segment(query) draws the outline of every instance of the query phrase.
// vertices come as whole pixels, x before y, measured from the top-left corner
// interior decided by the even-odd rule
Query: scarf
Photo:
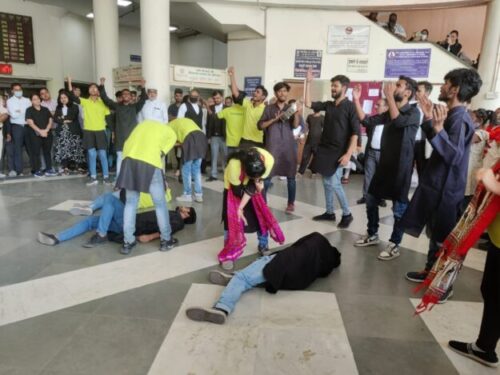
[[[230,261],[235,261],[241,256],[246,245],[246,238],[244,232],[244,224],[242,220],[238,220],[237,210],[242,200],[233,193],[229,187],[227,197],[227,212],[228,234],[224,244],[224,248],[219,252],[218,257],[219,262]],[[277,221],[268,207],[261,193],[256,193],[250,198],[258,221],[261,232],[264,236],[269,233],[272,239],[279,244],[283,244],[285,240],[284,235]]]
[[[416,315],[430,309],[438,302],[453,285],[462,267],[467,253],[494,219],[500,210],[500,197],[486,190],[483,184],[479,183],[472,199],[459,221],[455,227],[445,240],[438,253],[438,258],[423,284],[416,288],[415,291],[427,287],[420,303],[416,308]],[[497,162],[493,168],[496,177],[500,172],[500,162]]]

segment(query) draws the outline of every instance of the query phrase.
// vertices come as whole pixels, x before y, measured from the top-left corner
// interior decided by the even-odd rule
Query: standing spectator
[[[434,105],[429,99],[421,95],[417,96],[425,119],[422,129],[432,145],[433,151],[406,212],[400,223],[405,232],[418,238],[425,225],[430,239],[426,265],[423,271],[417,272],[408,272],[405,277],[412,282],[423,282],[437,259],[437,253],[444,240],[454,227],[460,214],[460,205],[464,197],[467,174],[467,167],[471,142],[474,132],[474,126],[466,108],[467,103],[478,93],[482,83],[481,78],[475,70],[469,69],[455,69],[446,74],[440,92],[439,99],[447,105]],[[444,303],[451,295],[453,290],[449,289],[443,299]]]
[[[227,107],[231,107],[233,105],[233,101],[232,97],[229,96],[224,99],[224,105]]]
[[[130,91],[131,101],[130,99],[131,104],[134,104],[138,101],[138,97],[137,92],[136,90],[132,90]]]
[[[391,13],[389,17],[389,19],[387,23],[384,27],[388,29],[391,33],[398,37],[402,39],[406,39],[407,38],[405,30],[401,24],[397,23],[397,14],[395,13]]]
[[[265,108],[265,101],[268,93],[264,86],[258,85],[253,94],[252,99],[246,98],[246,93],[239,90],[236,80],[234,67],[229,67],[228,72],[231,83],[231,90],[233,97],[235,103],[241,105],[244,111],[244,116],[243,131],[239,147],[242,148],[247,149],[251,147],[264,147],[263,131],[259,129],[257,124],[260,119],[261,118]]]
[[[439,43],[438,44],[449,52],[457,56],[458,56],[462,49],[462,45],[459,42],[458,38],[459,34],[457,30],[452,30],[447,36],[446,40]]]
[[[352,155],[356,149],[360,130],[359,121],[354,104],[347,99],[346,94],[350,81],[348,77],[341,75],[334,76],[331,80],[331,94],[334,101],[318,102],[311,102],[310,88],[313,77],[312,69],[309,69],[306,76],[305,99],[305,105],[316,111],[325,111],[325,120],[320,143],[313,161],[313,168],[322,175],[326,205],[326,212],[313,218],[317,221],[321,220],[336,221],[333,198],[334,192],[342,208],[342,218],[338,225],[339,228],[347,228],[353,220],[344,190],[341,183],[342,168],[348,164]]]
[[[9,116],[8,114],[8,110],[5,108],[3,98],[0,97],[0,178],[4,178],[7,176],[1,172],[3,172],[3,162],[4,146],[3,148],[4,142],[4,132],[6,132],[6,129],[4,129],[4,124],[6,120],[7,120]],[[8,141],[7,136],[5,140],[6,141]]]
[[[174,91],[174,103],[171,104],[168,108],[168,121],[171,121],[177,118],[178,114],[179,108],[183,102],[183,90],[177,87]]]
[[[106,135],[106,116],[110,114],[109,108],[107,107],[99,96],[99,89],[96,83],[92,83],[89,87],[89,98],[87,99],[77,97],[72,94],[72,84],[71,77],[68,77],[68,86],[70,93],[70,99],[76,103],[81,104],[83,112],[84,123],[83,134],[83,144],[88,154],[88,162],[90,175],[90,179],[86,186],[98,185],[97,174],[97,154],[101,163],[102,171],[105,184],[110,184],[107,154],[106,150],[108,146]]]
[[[126,189],[126,200],[123,221],[124,242],[120,254],[128,255],[137,244],[135,236],[136,226],[136,215],[140,193],[150,193],[154,203],[158,225],[160,232],[160,251],[168,251],[177,244],[178,240],[171,236],[171,229],[165,193],[166,189],[163,173],[163,158],[172,148],[176,141],[176,136],[171,128],[159,122],[148,120],[136,126],[126,141],[123,150],[123,158],[122,169],[116,183],[116,187]]]
[[[57,174],[52,168],[52,158],[51,154],[53,138],[51,130],[52,126],[52,116],[47,108],[41,106],[41,100],[38,94],[33,94],[31,97],[32,106],[27,109],[25,116],[28,127],[26,128],[29,139],[29,144],[31,148],[29,154],[31,158],[31,166],[35,171],[34,176],[39,178],[44,176],[56,176]],[[46,169],[44,172],[41,167],[41,149],[46,163]]]
[[[309,115],[306,120],[308,131],[306,141],[303,152],[302,157],[301,163],[298,172],[300,174],[304,174],[306,170],[310,165],[311,159],[316,152],[317,148],[318,147],[323,129],[325,116],[321,114],[321,112],[316,110],[314,113]],[[313,174],[316,171],[312,170]]]
[[[203,129],[203,112],[201,106],[199,105],[200,97],[199,91],[196,89],[191,89],[188,100],[184,103],[181,104],[178,110],[177,118],[187,118],[192,120],[200,128],[198,129]]]
[[[166,104],[162,101],[158,99],[157,94],[157,90],[152,88],[147,88],[147,94],[148,98],[145,102],[143,107],[140,113],[140,122],[147,120],[153,120],[164,123],[166,124],[169,120],[169,116],[167,112]]]
[[[217,118],[225,120],[225,131],[227,151],[228,155],[236,151],[239,146],[243,132],[244,120],[244,110],[242,106],[238,104],[235,104],[225,108],[217,114]],[[228,102],[226,99],[226,103]]]
[[[368,140],[367,141],[364,160],[364,174],[363,193],[363,197],[357,201],[358,204],[362,204],[366,203],[366,198],[371,181],[379,164],[380,158],[382,134],[384,129],[384,124],[373,124],[372,120],[370,126],[367,124],[363,124],[366,128]],[[381,115],[388,110],[387,100],[383,98],[379,98],[375,105],[377,115]]]
[[[273,156],[275,163],[272,171],[268,178],[264,180],[265,188],[265,192],[267,192],[273,176],[285,176],[287,179],[288,200],[286,210],[287,213],[292,213],[294,208],[296,189],[297,150],[293,130],[299,126],[301,112],[297,110],[296,102],[290,105],[286,103],[291,86],[284,82],[278,82],[273,89],[277,102],[266,107],[262,116],[258,124],[259,129],[263,130],[265,135],[265,149]]]
[[[81,130],[82,129],[83,129],[84,122],[83,121],[83,110],[82,105],[73,101],[73,104],[75,104],[78,106],[79,110],[79,114],[78,118]],[[73,90],[72,93],[74,97],[80,98],[81,96],[81,90],[79,87],[75,86],[73,86]]]
[[[418,130],[416,135],[415,142],[414,158],[417,172],[419,179],[420,179],[424,170],[427,161],[426,154],[427,141],[425,137],[422,132],[421,126],[424,120],[424,116],[419,104],[416,104],[420,114],[420,122]],[[427,81],[421,81],[417,83],[418,87],[417,92],[418,94],[429,98],[432,91],[433,87],[431,83]]]
[[[207,181],[213,181],[217,180],[218,172],[217,168],[219,152],[220,151],[222,155],[222,169],[225,170],[225,160],[227,157],[227,149],[225,141],[225,134],[226,124],[224,119],[217,116],[224,108],[223,99],[223,95],[221,91],[214,91],[212,97],[214,104],[207,107],[208,113],[206,136],[210,144],[211,156],[211,170],[210,175],[207,179]]]
[[[387,246],[378,256],[378,260],[390,260],[399,257],[400,253],[399,248],[404,232],[398,225],[408,206],[409,201],[408,197],[413,169],[413,156],[415,137],[420,121],[420,114],[417,108],[409,103],[415,95],[417,88],[417,83],[411,78],[401,75],[396,83],[390,82],[384,84],[384,92],[387,102],[388,110],[379,115],[367,117],[360,102],[361,94],[361,86],[357,85],[352,92],[358,116],[362,122],[368,129],[372,129],[379,125],[384,124],[381,139],[379,162],[366,195],[366,207],[368,223],[367,234],[355,242],[355,246],[371,246],[379,243],[378,231],[379,223],[379,203],[381,199],[390,199],[394,202],[392,207],[394,218],[393,230]]]
[[[26,111],[31,105],[31,101],[27,98],[23,96],[23,91],[21,86],[18,82],[11,85],[12,97],[7,100],[7,107],[9,114],[11,127],[10,128],[10,135],[13,146],[13,158],[10,168],[9,177],[22,176],[23,168],[23,147],[26,143],[27,151],[29,148],[29,139],[27,129],[25,130],[26,121],[25,117]]]
[[[41,105],[49,110],[52,116],[54,116],[57,105],[57,102],[51,98],[51,95],[49,91],[46,87],[44,87],[39,90],[39,92],[41,100]]]
[[[192,183],[194,179],[194,191],[195,201],[199,203],[203,202],[202,186],[201,181],[201,161],[207,151],[207,142],[206,137],[193,121],[187,118],[179,118],[170,122],[169,125],[173,130],[176,135],[177,140],[182,146],[182,174],[184,191],[182,195],[176,198],[180,202],[192,202]]]
[[[114,148],[117,155],[116,172],[116,176],[119,176],[123,155],[123,147],[126,140],[137,124],[137,115],[141,110],[145,103],[146,98],[145,81],[141,79],[141,95],[139,100],[135,102],[132,101],[131,91],[127,89],[121,90],[121,100],[118,102],[113,101],[107,96],[104,85],[106,79],[102,77],[100,80],[99,93],[105,105],[109,108],[115,111],[115,117],[114,126],[112,129],[112,138],[114,141]]]
[[[86,160],[83,150],[81,135],[82,131],[79,124],[79,111],[78,106],[71,101],[68,91],[63,91],[59,94],[58,101],[58,106],[56,107],[54,119],[58,126],[56,132],[58,132],[56,152],[55,157],[55,161],[61,165],[63,169],[63,173],[67,175],[72,165],[76,167],[84,165]]]

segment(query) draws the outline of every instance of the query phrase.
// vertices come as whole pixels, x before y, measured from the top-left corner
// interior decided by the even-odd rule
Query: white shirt
[[[381,139],[384,127],[383,123],[380,125],[376,125],[373,131],[370,147],[376,150],[380,150],[381,146]]]
[[[183,103],[179,108],[177,118],[185,118],[185,115],[187,111],[187,107],[185,103]],[[196,114],[199,114],[200,108],[198,104],[196,103],[191,103]]]
[[[417,141],[421,141],[422,139],[422,133],[421,126],[423,122],[424,118],[424,114],[419,105],[417,105],[417,109],[419,110],[420,114],[420,119],[419,126],[417,131],[415,140]]]
[[[217,105],[215,105],[215,112],[216,114],[220,112],[222,109],[223,111],[224,105],[222,102],[221,104]]]
[[[150,120],[155,120],[164,123],[168,123],[168,112],[167,107],[165,103],[157,99],[153,100],[147,99],[139,115],[139,121]]]
[[[12,95],[7,101],[7,108],[10,118],[10,123],[24,126],[26,123],[25,117],[26,109],[31,106],[31,102],[28,98],[24,97],[18,98]]]

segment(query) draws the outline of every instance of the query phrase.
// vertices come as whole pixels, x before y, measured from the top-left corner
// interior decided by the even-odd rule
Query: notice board
[[[35,64],[32,18],[28,16],[18,15],[6,13],[0,13],[0,61],[21,63],[30,64]]]

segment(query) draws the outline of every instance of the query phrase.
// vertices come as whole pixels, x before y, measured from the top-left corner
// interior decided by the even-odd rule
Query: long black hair
[[[72,106],[73,102],[69,93],[67,90],[60,90],[59,93],[57,100],[57,108],[62,108],[63,106],[62,102],[61,101],[61,95],[65,95],[68,99],[67,108],[68,106],[68,108]]]
[[[265,172],[265,165],[264,158],[256,148],[252,148],[245,150],[238,150],[232,153],[228,156],[227,161],[228,162],[232,159],[236,159],[241,162],[242,170],[248,177],[253,178],[257,178],[262,176]]]

